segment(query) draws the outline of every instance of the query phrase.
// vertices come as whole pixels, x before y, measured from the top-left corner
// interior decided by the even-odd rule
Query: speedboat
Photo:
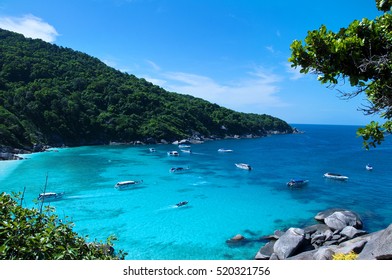
[[[179,167],[174,167],[170,169],[170,172],[173,173],[183,172],[184,171],[189,170],[189,168]]]
[[[338,180],[348,180],[348,177],[340,174],[327,172],[327,173],[324,174],[325,179],[326,178]]]
[[[366,170],[370,171],[373,170],[373,167],[369,164],[366,165]]]
[[[291,179],[288,183],[287,181],[287,186],[292,187],[299,187],[305,185],[309,182],[308,180],[298,179]]]
[[[149,148],[149,151],[152,152],[156,152],[156,149],[154,148]]]
[[[225,149],[221,148],[217,150],[219,151],[218,152],[226,153],[231,152],[233,152],[233,150],[229,149]]]
[[[178,151],[170,151],[166,153],[170,156],[179,156],[179,155]]]
[[[250,165],[245,163],[235,163],[236,166],[241,169],[250,170],[252,169]]]
[[[38,198],[37,199],[43,202],[49,202],[59,200],[63,198],[64,193],[59,193],[49,192],[45,192],[47,193],[43,193],[39,194]]]
[[[182,149],[180,150],[184,153],[191,153],[193,152],[189,149]]]
[[[142,180],[138,181],[122,181],[115,184],[115,188],[119,190],[125,190],[133,187],[134,186],[143,182]]]
[[[179,207],[183,206],[189,203],[187,202],[189,201],[184,201],[177,203],[176,206]]]

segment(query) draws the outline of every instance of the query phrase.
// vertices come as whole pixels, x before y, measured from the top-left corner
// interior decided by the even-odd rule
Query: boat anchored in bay
[[[328,172],[324,174],[324,177],[327,178],[336,180],[340,180],[343,181],[348,180],[348,177],[340,174]]]
[[[178,203],[177,202],[176,207],[179,207],[184,206],[188,204],[188,201],[182,201]]]
[[[50,202],[59,200],[63,198],[64,192],[60,193],[48,192],[39,194],[37,199],[42,202]]]
[[[179,155],[178,151],[170,151],[166,153],[168,154],[166,155],[171,156],[179,156]]]
[[[372,171],[373,170],[373,166],[372,166],[369,164],[367,164],[365,168],[367,169],[365,170]]]
[[[135,186],[136,185],[140,184],[144,181],[141,180],[139,181],[122,181],[115,184],[115,188],[118,190],[126,190],[131,188]]]
[[[189,167],[172,167],[170,170],[171,173],[179,173],[189,170]]]
[[[241,169],[247,170],[251,170],[252,168],[249,164],[243,163],[235,163],[236,167],[240,168]]]
[[[308,184],[309,180],[299,179],[291,179],[288,183],[287,181],[287,186],[290,187],[300,187],[305,185]]]
[[[230,153],[234,151],[230,149],[219,148],[221,149],[218,149],[218,152],[223,153]]]

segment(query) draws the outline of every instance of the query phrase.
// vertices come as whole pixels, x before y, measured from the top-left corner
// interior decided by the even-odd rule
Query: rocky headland
[[[285,231],[276,230],[273,234],[263,237],[269,241],[255,254],[255,259],[260,260],[332,260],[334,255],[343,254],[356,253],[358,260],[381,260],[392,259],[392,223],[385,229],[376,232],[370,233],[363,230],[363,223],[359,215],[352,211],[344,209],[329,209],[318,213],[314,218],[318,222],[313,225],[303,228],[290,228]],[[243,240],[244,237],[235,236],[235,240]]]
[[[20,160],[24,158],[19,155],[21,154],[32,153],[29,151],[21,149],[17,149],[9,147],[0,146],[0,160]]]

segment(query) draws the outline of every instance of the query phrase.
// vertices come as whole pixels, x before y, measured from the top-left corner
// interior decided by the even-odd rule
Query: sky
[[[347,27],[353,20],[365,18],[372,19],[380,15],[373,0],[333,0],[325,1],[303,0],[288,1],[240,0],[0,0],[0,28],[20,33],[31,38],[38,38],[51,43],[86,53],[121,71],[143,78],[169,91],[192,95],[237,111],[249,113],[268,114],[282,119],[291,124],[320,124],[363,125],[373,120],[379,120],[378,116],[365,116],[359,109],[366,103],[365,96],[358,96],[349,100],[340,99],[337,89],[351,90],[346,86],[331,89],[319,83],[315,74],[302,75],[297,69],[291,68],[288,59],[291,55],[290,46],[293,40],[303,40],[309,30],[316,30],[323,24],[332,31],[337,31],[341,27]]]

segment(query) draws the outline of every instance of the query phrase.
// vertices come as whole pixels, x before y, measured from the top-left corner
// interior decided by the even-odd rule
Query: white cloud
[[[262,68],[258,67],[248,74],[246,78],[239,79],[225,84],[216,81],[209,77],[189,73],[175,72],[162,73],[164,79],[155,79],[158,84],[168,90],[184,94],[189,94],[226,107],[239,111],[256,113],[262,111],[268,107],[280,107],[289,105],[279,99],[278,95],[279,89],[277,85],[281,78],[274,74],[270,73]],[[145,78],[153,83],[154,79]]]
[[[59,35],[54,27],[47,23],[42,20],[42,19],[32,15],[27,15],[18,18],[16,17],[0,17],[0,28],[15,32],[20,33],[27,37],[36,39],[37,38],[41,39],[47,42],[54,42],[57,36]]]
[[[139,77],[143,78],[148,81],[154,84],[155,85],[157,85],[161,87],[165,87],[166,83],[166,80],[162,79],[154,78],[150,76],[141,76]]]
[[[282,101],[279,95],[280,91],[279,84],[285,79],[260,66],[253,66],[250,72],[246,73],[244,77],[226,82],[217,81],[213,78],[207,76],[184,72],[171,72],[167,71],[154,61],[146,59],[144,65],[148,65],[148,68],[142,67],[133,68],[133,74],[165,89],[169,91],[184,94],[188,94],[237,111],[257,113],[265,113],[267,109],[279,108],[290,106],[287,102]],[[109,62],[106,58],[105,62],[115,66],[112,58]]]
[[[290,74],[290,79],[293,80],[297,80],[305,77],[305,75],[301,73],[300,72],[300,67],[296,68],[290,67],[292,66],[288,63],[285,64],[286,70],[286,72]]]
[[[267,46],[266,49],[271,53],[275,53],[275,51],[273,47],[274,46]]]
[[[154,62],[150,60],[146,60],[147,63],[156,71],[158,71],[162,69]]]

